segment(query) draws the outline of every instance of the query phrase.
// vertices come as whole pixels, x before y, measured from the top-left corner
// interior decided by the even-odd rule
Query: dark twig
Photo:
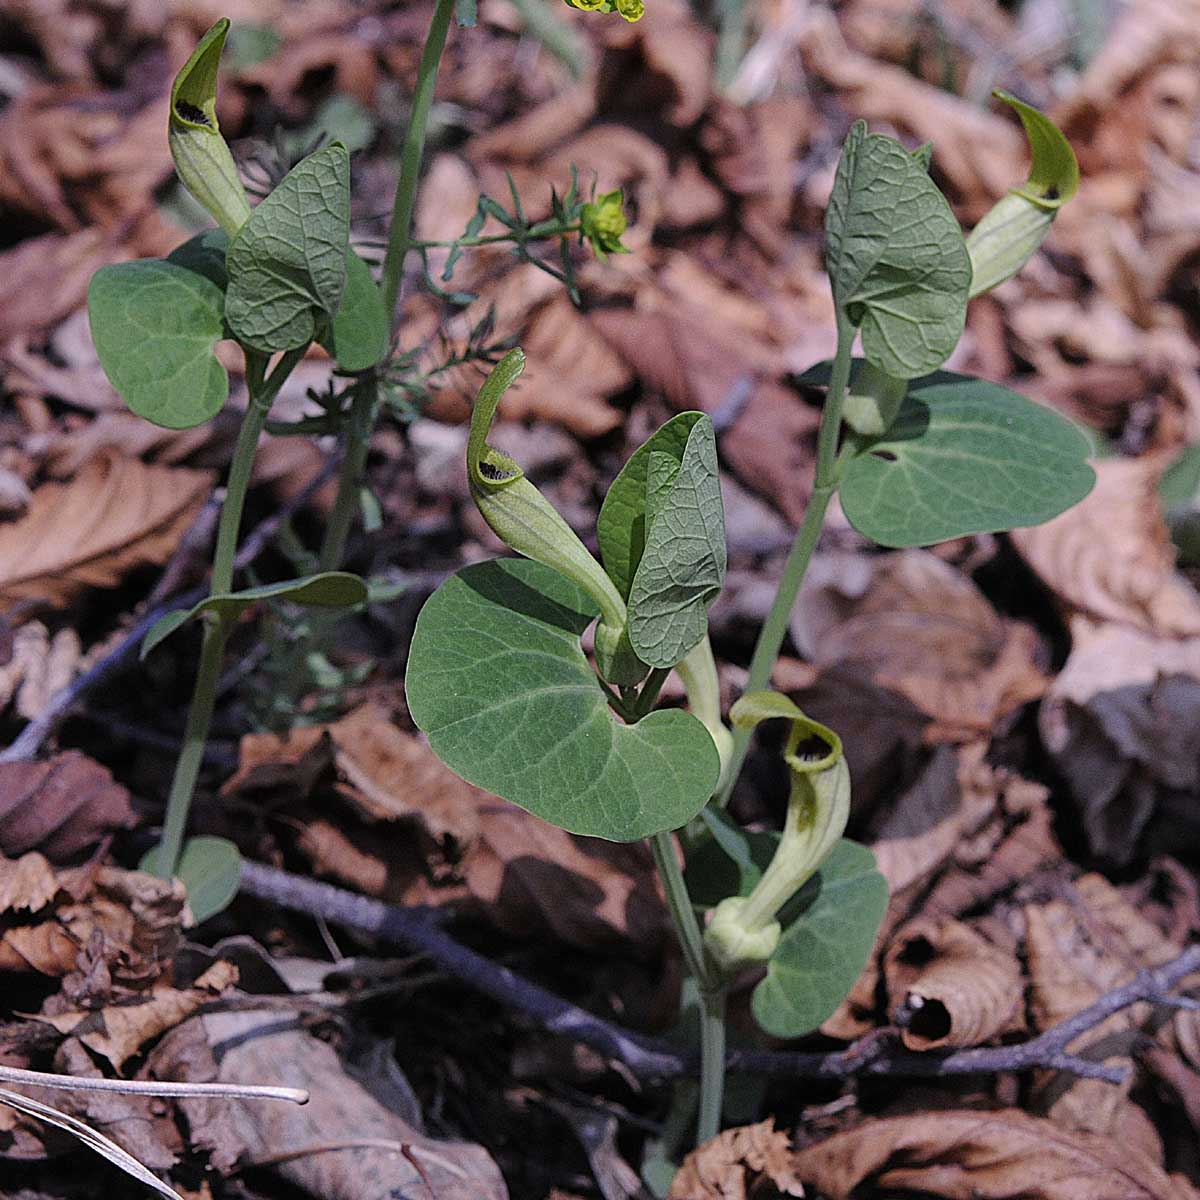
[[[389,940],[429,955],[444,969],[480,991],[527,1015],[550,1031],[567,1036],[625,1064],[636,1074],[646,1078],[671,1079],[694,1072],[695,1056],[667,1040],[643,1036],[603,1020],[459,944],[441,928],[440,917],[426,909],[392,906],[336,887],[252,863],[243,864],[242,892]],[[728,1070],[755,1074],[845,1080],[860,1075],[924,1077],[1027,1070],[1035,1067],[1059,1069],[1120,1084],[1127,1076],[1126,1070],[1068,1052],[1069,1045],[1108,1017],[1137,1002],[1175,1004],[1168,992],[1186,977],[1200,971],[1200,945],[1194,945],[1170,963],[1139,975],[1063,1022],[1028,1042],[998,1047],[925,1053],[903,1050],[889,1035],[871,1034],[842,1051],[826,1053],[733,1050],[727,1060]]]
[[[77,703],[135,657],[143,637],[155,622],[170,611],[191,606],[207,596],[207,588],[199,587],[155,605],[138,620],[114,648],[52,697],[43,710],[0,755],[0,763],[19,761],[35,757],[42,745],[54,732]],[[252,563],[273,539],[284,522],[297,512],[334,473],[337,463],[336,459],[326,463],[310,483],[288,502],[257,525],[246,538],[235,560],[235,569],[242,570]]]

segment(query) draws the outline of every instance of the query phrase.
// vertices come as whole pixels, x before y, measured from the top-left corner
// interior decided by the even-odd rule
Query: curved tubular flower
[[[832,730],[808,718],[788,697],[772,692],[747,693],[732,707],[731,716],[735,727],[751,728],[766,719],[785,718],[792,722],[783,757],[791,772],[791,790],[784,830],[772,861],[748,897],[728,897],[716,907],[705,934],[706,949],[717,966],[727,975],[746,965],[767,961],[782,936],[777,913],[820,868],[843,834],[849,815],[851,789],[849,772],[838,736]],[[801,753],[802,744],[816,741],[825,751],[815,756]]]
[[[601,613],[595,636],[596,660],[603,678],[619,686],[635,686],[649,670],[635,655],[628,641],[626,605],[616,586],[559,513],[528,479],[513,458],[489,445],[486,438],[502,396],[524,370],[525,356],[520,347],[509,352],[491,371],[479,393],[472,416],[467,452],[468,477],[472,498],[490,528],[515,552],[551,567],[580,586],[599,606]]]
[[[220,58],[230,23],[223,17],[208,30],[176,78],[171,88],[168,141],[177,173],[182,183],[213,217],[231,239],[249,218],[251,210],[227,144],[221,135],[216,113],[216,86]]]
[[[1077,192],[1079,181],[1078,164],[1070,144],[1058,128],[1041,112],[998,88],[994,94],[1014,109],[1020,118],[1031,148],[1032,163],[1029,177],[1024,184],[1014,188],[986,214],[966,239],[973,270],[969,299],[976,297],[1016,274],[1044,240],[1059,208]]]

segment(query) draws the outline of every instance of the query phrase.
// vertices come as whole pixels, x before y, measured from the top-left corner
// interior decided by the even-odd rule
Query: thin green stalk
[[[718,36],[716,54],[716,77],[720,88],[727,88],[733,83],[745,53],[746,29],[746,0],[718,0],[717,7]]]
[[[701,993],[701,1074],[700,1097],[696,1139],[698,1145],[713,1138],[720,1132],[725,1078],[726,1038],[726,991],[722,986]]]
[[[429,116],[439,66],[456,0],[438,0],[423,50],[408,128],[401,154],[401,163],[381,281],[385,310],[394,325],[404,262],[412,245],[412,223]],[[323,571],[340,567],[348,535],[358,504],[378,395],[378,378],[375,371],[365,374],[356,385],[345,437],[345,449],[333,511],[321,543],[320,564]]]
[[[656,865],[666,893],[668,904],[688,969],[696,980],[702,1003],[700,1048],[701,1052],[701,1088],[697,1135],[698,1142],[708,1140],[719,1132],[725,1081],[725,998],[724,983],[711,968],[705,953],[702,933],[677,859],[672,834],[665,832],[654,835],[650,841]]]
[[[456,0],[438,0],[423,50],[407,133],[402,150],[400,176],[395,197],[387,250],[382,275],[382,290],[387,314],[394,319],[404,261],[411,246],[411,227],[429,116],[437,74]]]
[[[786,635],[791,614],[813,552],[818,542],[828,505],[837,487],[838,473],[838,442],[844,399],[849,378],[855,330],[843,317],[839,317],[837,350],[819,429],[816,468],[813,492],[802,523],[789,553],[773,603],[760,631],[750,663],[745,693],[767,688]],[[746,755],[751,735],[749,728],[735,728],[733,732],[733,751],[728,771],[718,795],[718,802],[723,805],[728,802]]]
[[[514,5],[525,24],[527,31],[543,44],[569,71],[573,79],[578,80],[583,76],[585,49],[575,30],[559,17],[554,9],[542,0],[514,0]]]
[[[156,863],[158,876],[168,880],[173,878],[179,861],[189,812],[207,740],[218,687],[223,652],[228,633],[225,622],[207,616],[203,637],[200,661],[186,724],[183,743],[174,771]],[[232,591],[234,562],[243,509],[257,446],[272,403],[281,386],[303,355],[303,349],[284,354],[269,378],[265,378],[266,356],[247,351],[246,370],[249,399],[236,444],[227,483],[214,553],[210,595]]]
[[[351,525],[357,508],[369,450],[370,432],[374,419],[377,395],[377,381],[373,373],[360,378],[355,384],[351,404],[344,456],[340,467],[335,502],[322,539],[319,561],[320,571],[336,570],[341,565]]]
[[[450,248],[473,248],[513,241],[524,242],[546,240],[558,237],[566,237],[579,232],[582,226],[577,222],[564,224],[553,222],[548,222],[529,227],[528,232],[511,230],[499,234],[439,240],[426,240],[414,239],[410,240],[410,248],[421,249]]]

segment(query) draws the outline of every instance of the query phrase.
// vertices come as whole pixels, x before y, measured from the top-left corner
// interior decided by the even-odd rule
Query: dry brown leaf
[[[1044,692],[1048,682],[1036,664],[1038,641],[1031,627],[1000,617],[972,581],[929,551],[908,550],[871,559],[846,554],[818,556],[809,572],[792,621],[793,638],[818,666],[848,668],[866,673],[878,684],[906,696],[936,722],[925,734],[927,741],[967,739],[991,732],[997,721]]]
[[[974,1046],[1004,1034],[1024,1029],[1021,967],[1014,953],[1002,950],[959,921],[924,918],[908,923],[893,935],[884,962],[884,975],[894,1021],[902,1027],[902,1040],[909,1049],[928,1050],[944,1046],[957,1047]]]
[[[105,233],[95,227],[64,234],[54,233],[24,240],[0,254],[0,277],[6,281],[0,297],[0,346],[9,343],[11,339],[49,328],[79,307],[84,301],[91,276],[111,258],[112,250]]]
[[[37,1018],[65,1034],[70,1034],[92,1051],[106,1059],[118,1071],[144,1044],[176,1026],[235,985],[238,979],[237,967],[221,959],[207,969],[190,987],[182,989],[167,987],[157,988],[129,1003],[106,1006],[98,1010],[67,1011]]]
[[[36,490],[26,517],[0,528],[0,611],[24,599],[62,608],[87,587],[114,587],[127,571],[138,565],[164,563],[201,506],[213,480],[210,472],[147,466],[139,461],[107,453],[92,460],[70,483],[46,483]]]
[[[134,821],[128,789],[114,781],[110,770],[76,750],[68,750],[46,761],[0,763],[0,854],[15,856],[37,848],[53,860],[62,861],[94,846],[108,833],[132,826]]]
[[[785,1196],[802,1197],[805,1193],[795,1166],[788,1134],[774,1129],[774,1120],[766,1120],[759,1124],[726,1130],[687,1155],[671,1184],[668,1200],[744,1200],[759,1193],[764,1180],[769,1180],[777,1192]]]
[[[312,1096],[307,1106],[226,1100],[220,1103],[233,1113],[237,1131],[246,1146],[246,1161],[274,1163],[273,1170],[296,1187],[321,1200],[387,1200],[398,1195],[422,1196],[430,1190],[438,1200],[507,1200],[508,1193],[498,1169],[483,1147],[469,1143],[434,1140],[406,1123],[345,1073],[334,1050],[295,1023],[281,1021],[277,1009],[261,1011],[214,1013],[199,1018],[218,1067],[217,1080],[227,1083],[271,1083],[307,1089]],[[187,1099],[179,1107],[202,1124],[212,1112],[212,1105]]]
[[[1200,637],[1200,596],[1174,569],[1175,556],[1157,496],[1157,484],[1167,462],[1159,455],[1133,459],[1106,459],[1096,462],[1097,485],[1090,495],[1065,513],[1042,526],[1014,531],[1012,539],[1030,566],[1064,603],[1095,618],[1123,623],[1163,637]]]
[[[874,1120],[799,1151],[795,1157],[797,1175],[832,1200],[857,1200],[895,1190],[957,1200],[1136,1200],[1192,1200],[1193,1191],[1135,1148],[1096,1135],[1065,1130],[1051,1121],[1014,1110],[988,1112],[952,1110]]]

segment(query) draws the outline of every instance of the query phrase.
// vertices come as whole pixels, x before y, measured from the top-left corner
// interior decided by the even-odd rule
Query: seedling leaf
[[[335,142],[300,161],[260,205],[232,239],[227,256],[229,283],[226,300],[226,319],[238,341],[267,353],[303,347],[314,338],[318,322],[334,317],[341,303],[346,280],[349,227],[349,159],[345,147]]]
[[[914,157],[892,138],[866,132],[865,122],[858,122],[849,133],[838,168],[826,216],[826,263],[836,305],[853,326],[860,328],[865,357],[887,374],[899,378],[914,378],[937,368],[950,354],[962,333],[972,270],[962,233],[946,201],[928,175],[920,156]]]
[[[864,535],[887,547],[926,545],[978,532],[991,532],[1044,523],[1082,499],[1092,488],[1096,476],[1086,461],[1089,450],[1086,438],[1066,419],[996,384],[944,371],[914,382],[895,421],[883,437],[867,444],[845,464],[840,486],[841,501],[848,520]]]
[[[712,420],[701,414],[693,421],[680,455],[676,456],[675,431],[658,443],[648,443],[649,451],[644,459],[645,489],[642,513],[624,527],[627,536],[617,540],[616,549],[624,570],[624,556],[634,549],[639,526],[645,529],[645,540],[628,593],[630,641],[639,658],[653,667],[670,668],[680,661],[707,632],[707,607],[720,592],[726,568],[725,529]]]
[[[346,282],[341,304],[321,342],[342,370],[352,372],[363,371],[377,364],[387,354],[390,340],[390,324],[381,293],[367,264],[351,249],[346,253]]]
[[[767,975],[754,990],[751,1009],[759,1026],[772,1036],[788,1038],[800,1037],[816,1028],[832,1014],[852,988],[869,957],[888,902],[888,886],[868,848],[843,838],[794,900],[782,912],[783,935],[767,966]]]
[[[694,717],[680,710],[660,710],[627,727],[616,720],[580,646],[580,636],[598,614],[598,607],[579,587],[543,564],[523,559],[502,559],[468,566],[446,581],[425,604],[417,620],[407,671],[407,699],[411,715],[441,759],[464,779],[507,799],[567,831],[617,841],[631,841],[683,825],[704,806],[717,782],[720,763],[710,735]]]
[[[170,430],[190,428],[213,418],[228,397],[228,374],[213,353],[216,342],[224,336],[224,297],[216,276],[218,252],[215,232],[207,243],[194,238],[166,259],[141,260],[102,267],[92,278],[88,292],[88,309],[93,341],[105,373],[133,413]]]
[[[236,896],[240,881],[242,861],[236,845],[227,839],[213,836],[196,836],[186,840],[174,875],[185,885],[190,909],[197,922],[202,922],[224,910]],[[161,847],[156,846],[146,853],[139,864],[139,870],[159,875],[158,858]]]
[[[208,612],[216,613],[222,620],[232,620],[250,606],[265,600],[286,600],[311,607],[342,608],[361,603],[367,599],[367,585],[357,576],[344,572],[326,572],[310,576],[207,597],[189,609],[180,609],[166,614],[151,626],[143,640],[140,653],[142,660],[164,640],[189,620]]]

